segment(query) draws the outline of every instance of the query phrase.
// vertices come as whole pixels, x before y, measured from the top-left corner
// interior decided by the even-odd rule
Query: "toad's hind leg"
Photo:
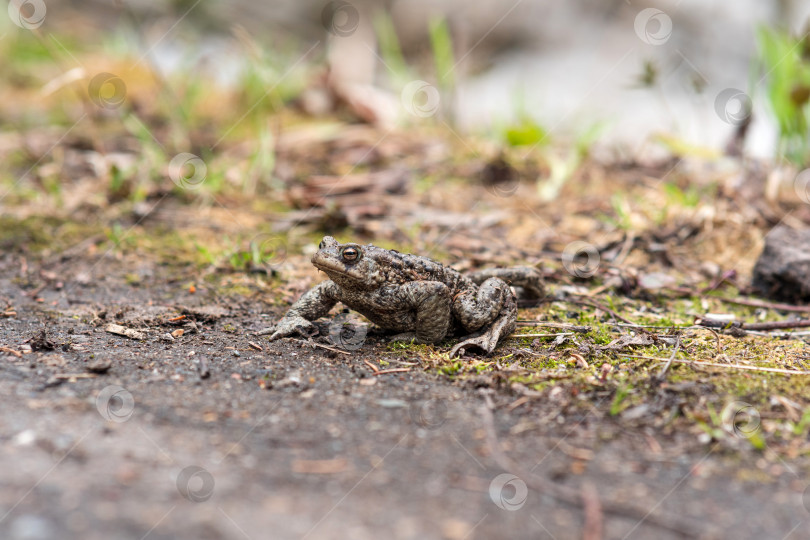
[[[452,309],[454,317],[467,332],[474,332],[491,323],[498,317],[507,297],[513,297],[507,284],[499,278],[493,277],[482,282],[478,288],[471,287],[456,295],[453,301]]]
[[[495,268],[478,270],[465,275],[478,285],[483,283],[487,280],[494,277],[502,280],[512,286],[520,289],[523,294],[518,295],[527,299],[537,299],[542,298],[545,294],[545,290],[542,273],[536,268],[532,267],[512,267],[510,268]]]
[[[517,313],[517,305],[515,297],[509,291],[494,322],[475,333],[465,338],[453,347],[449,356],[454,357],[464,350],[471,348],[475,348],[483,350],[487,354],[491,354],[494,350],[501,339],[510,335],[516,329]]]
[[[491,354],[500,339],[513,331],[516,325],[517,313],[516,300],[507,283],[496,277],[492,277],[484,281],[477,289],[471,288],[457,295],[453,303],[453,315],[465,330],[474,333],[464,339],[451,350],[451,356],[455,356],[463,349],[472,347],[482,349],[487,354]]]

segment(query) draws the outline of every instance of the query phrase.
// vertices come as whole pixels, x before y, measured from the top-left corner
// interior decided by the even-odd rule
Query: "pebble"
[[[402,400],[398,399],[377,399],[377,404],[384,408],[403,408],[407,406],[406,402]]]
[[[42,517],[31,514],[23,514],[17,518],[11,523],[10,530],[10,538],[14,540],[47,540],[55,537],[56,532],[48,521]]]

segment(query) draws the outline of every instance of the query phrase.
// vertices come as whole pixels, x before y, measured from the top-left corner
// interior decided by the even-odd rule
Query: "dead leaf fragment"
[[[585,359],[581,354],[577,353],[571,353],[570,358],[569,356],[569,361],[574,360],[578,368],[586,369],[590,366]]]
[[[47,366],[54,367],[60,367],[65,366],[67,362],[63,356],[58,354],[49,354],[41,357],[40,362]]]
[[[605,382],[608,376],[614,369],[612,365],[605,363],[603,363],[600,370],[600,379],[598,379],[602,382]]]
[[[104,327],[106,332],[127,337],[133,339],[140,340],[145,339],[146,335],[145,333],[116,324],[109,324]]]

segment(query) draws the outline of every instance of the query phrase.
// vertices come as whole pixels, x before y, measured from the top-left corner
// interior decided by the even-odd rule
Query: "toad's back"
[[[455,270],[427,257],[409,254],[404,254],[394,250],[388,250],[371,245],[365,247],[368,256],[374,259],[379,270],[383,275],[385,283],[394,284],[401,284],[414,281],[432,281],[444,283],[454,294],[469,287],[474,285],[472,281]]]

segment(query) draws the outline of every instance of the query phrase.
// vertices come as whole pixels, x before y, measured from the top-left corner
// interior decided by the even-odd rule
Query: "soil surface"
[[[595,145],[598,118],[584,118],[576,142],[528,120],[479,135],[462,133],[453,122],[453,77],[420,75],[421,59],[378,88],[340,82],[340,67],[385,71],[373,42],[340,54],[340,38],[285,45],[272,30],[253,37],[228,21],[229,38],[216,47],[235,51],[246,69],[237,87],[214,84],[222,64],[203,54],[171,74],[154,65],[161,40],[170,50],[199,49],[209,40],[192,40],[196,12],[148,24],[119,1],[123,26],[89,24],[84,6],[70,16],[48,4],[48,21],[66,28],[0,25],[0,254],[0,540],[349,538],[353,539],[624,538],[810,538],[810,354],[806,329],[810,308],[750,297],[751,272],[768,232],[778,224],[801,230],[810,224],[806,186],[793,171],[737,155],[721,156],[663,135],[650,153]],[[370,331],[358,348],[330,340],[336,316],[317,338],[270,341],[260,334],[320,279],[308,260],[324,235],[430,257],[463,271],[524,264],[542,271],[549,294],[535,305],[521,305],[517,330],[488,357],[449,358],[452,340],[433,345],[395,344]],[[414,82],[441,105],[429,112],[412,91]]]
[[[0,342],[13,351],[0,355],[0,423],[2,427],[0,537],[9,539],[314,538],[490,538],[593,538],[603,526],[604,538],[806,538],[810,529],[807,459],[786,462],[697,440],[693,435],[648,425],[635,429],[607,414],[610,392],[583,407],[550,391],[541,399],[525,399],[497,381],[468,378],[455,380],[420,368],[375,375],[364,361],[376,364],[389,350],[384,340],[371,336],[362,348],[347,355],[290,338],[271,343],[252,335],[282,314],[285,306],[270,307],[250,299],[223,299],[203,289],[191,293],[160,266],[141,262],[142,283],[135,287],[125,279],[135,263],[106,255],[45,260],[41,268],[10,253],[2,259],[0,287],[17,314],[1,320]],[[104,331],[110,323],[145,332],[140,340]],[[385,369],[414,368],[406,354],[391,361]],[[32,289],[26,275],[51,276],[46,286]]]

